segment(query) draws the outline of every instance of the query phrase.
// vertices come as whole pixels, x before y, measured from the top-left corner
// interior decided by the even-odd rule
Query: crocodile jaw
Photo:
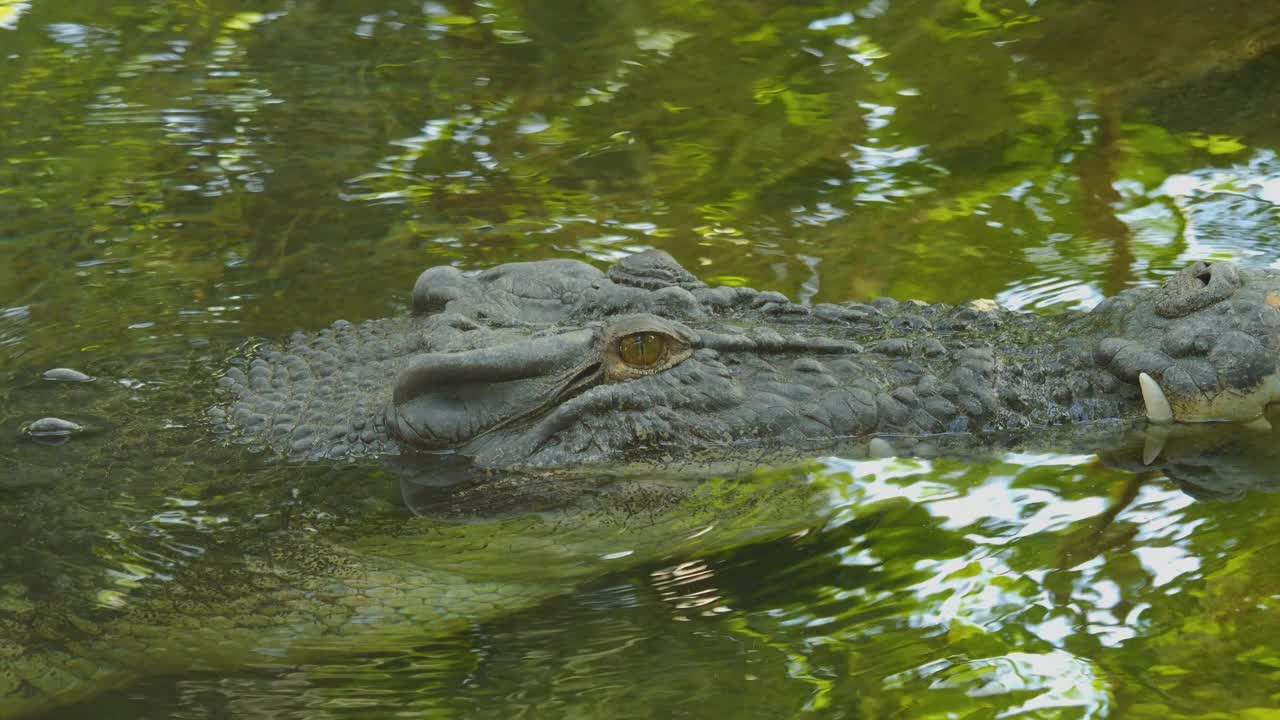
[[[1280,401],[1280,374],[1269,374],[1253,388],[1247,391],[1225,390],[1212,395],[1187,395],[1170,398],[1153,378],[1146,373],[1141,373],[1139,379],[1147,418],[1152,424],[1229,422],[1254,423],[1261,421],[1265,422],[1264,413],[1271,403]]]

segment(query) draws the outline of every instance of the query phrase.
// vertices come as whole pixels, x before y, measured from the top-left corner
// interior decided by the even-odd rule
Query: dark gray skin
[[[1010,312],[987,300],[956,306],[892,301],[801,306],[774,292],[705,285],[663,252],[651,251],[627,257],[605,272],[573,260],[514,263],[471,274],[441,266],[424,271],[413,288],[413,316],[352,325],[341,321],[315,335],[297,334],[284,346],[267,348],[220,379],[230,401],[211,412],[216,428],[293,457],[318,458],[427,451],[458,453],[482,468],[541,468],[731,455],[745,447],[810,447],[847,438],[890,438],[870,443],[869,452],[929,447],[932,440],[1108,419],[1195,422],[1230,420],[1265,425],[1264,408],[1277,397],[1277,359],[1280,346],[1280,279],[1274,271],[1247,272],[1229,263],[1198,263],[1173,276],[1161,288],[1129,290],[1088,312],[1046,317]],[[1144,401],[1138,378],[1146,373],[1169,402]]]

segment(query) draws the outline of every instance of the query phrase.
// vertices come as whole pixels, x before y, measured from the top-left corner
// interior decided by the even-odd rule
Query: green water
[[[951,302],[985,296],[1036,313],[1086,307],[1125,287],[1153,284],[1191,259],[1213,257],[1265,265],[1280,259],[1280,6],[1270,2],[871,0],[865,3],[625,2],[105,2],[0,1],[0,666],[72,646],[184,581],[215,598],[284,539],[307,537],[511,587],[510,602],[443,627],[424,622],[295,661],[255,651],[220,662],[195,628],[166,630],[174,648],[143,663],[147,675],[46,715],[61,718],[417,717],[538,718],[1280,718],[1280,578],[1274,558],[1280,499],[1261,491],[1198,502],[1160,473],[1128,474],[1088,456],[1012,455],[985,463],[825,460],[758,478],[763,498],[717,498],[705,524],[680,506],[598,526],[572,513],[496,519],[409,518],[396,479],[379,465],[289,466],[219,446],[202,429],[199,412],[214,400],[210,377],[250,341],[403,311],[415,274],[434,263],[481,267],[512,260],[573,256],[602,264],[636,249],[662,247],[708,281],[782,291],[807,303],[889,296]],[[19,442],[16,428],[41,415],[75,417],[99,431],[58,448]],[[100,378],[87,388],[41,383],[40,372],[70,365]],[[107,631],[109,647],[128,647],[129,633]]]

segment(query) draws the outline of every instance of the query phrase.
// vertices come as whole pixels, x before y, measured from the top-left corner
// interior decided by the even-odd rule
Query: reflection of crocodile
[[[1228,263],[1195,263],[1157,289],[1132,289],[1088,312],[1045,317],[1013,313],[981,301],[956,307],[892,301],[801,306],[774,292],[704,285],[663,252],[645,252],[622,260],[606,274],[576,260],[507,264],[473,275],[442,266],[424,271],[414,288],[414,317],[354,325],[339,323],[317,335],[298,335],[284,347],[267,349],[223,378],[234,399],[214,411],[215,425],[294,456],[317,457],[396,453],[401,447],[456,451],[483,467],[540,467],[627,461],[763,443],[810,445],[833,438],[895,436],[898,447],[941,434],[1012,430],[1106,418],[1140,417],[1143,407],[1153,423],[1220,420],[1265,422],[1263,409],[1280,394],[1280,278],[1271,272],[1245,272]]]
[[[176,673],[254,673],[356,656],[394,657],[436,642],[567,592],[583,582],[642,563],[697,556],[806,530],[821,518],[821,490],[786,473],[757,475],[751,482],[689,483],[579,477],[565,494],[564,478],[497,478],[477,485],[455,486],[446,502],[492,514],[462,522],[407,516],[382,498],[375,468],[352,483],[351,467],[308,466],[315,477],[291,473],[287,483],[303,496],[282,506],[265,487],[249,489],[241,500],[227,499],[227,488],[248,483],[242,467],[185,469],[185,461],[149,463],[144,475],[166,478],[164,492],[191,494],[200,483],[208,484],[202,502],[123,495],[106,507],[79,510],[101,525],[96,547],[86,558],[59,552],[49,567],[5,566],[0,587],[0,719],[43,712],[154,676]],[[19,558],[42,559],[61,538],[24,538]],[[24,520],[17,496],[6,496],[0,521]],[[54,588],[37,592],[30,576],[53,574]],[[355,500],[344,504],[314,497],[334,490]],[[117,558],[126,560],[128,573],[115,570]],[[120,484],[120,467],[106,478]]]

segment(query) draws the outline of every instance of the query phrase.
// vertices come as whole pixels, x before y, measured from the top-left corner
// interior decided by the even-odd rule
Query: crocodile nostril
[[[1167,279],[1169,280],[1155,292],[1155,313],[1162,317],[1169,318],[1183,317],[1231,297],[1244,283],[1236,267],[1228,262],[1213,263],[1197,262]]]

